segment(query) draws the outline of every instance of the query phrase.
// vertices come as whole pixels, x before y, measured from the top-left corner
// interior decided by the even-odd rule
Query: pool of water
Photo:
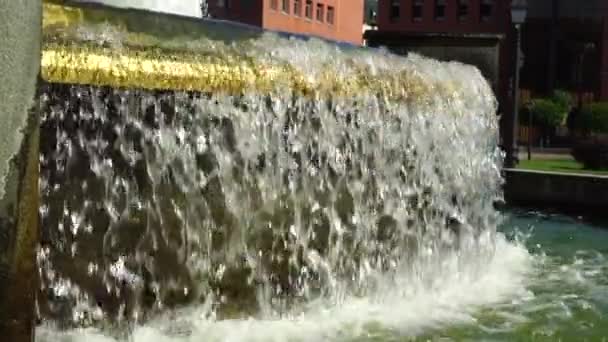
[[[458,340],[511,341],[515,340],[556,341],[608,341],[608,235],[607,224],[587,224],[577,219],[556,215],[548,215],[531,212],[517,212],[508,215],[508,219],[501,229],[510,239],[522,241],[532,258],[532,268],[525,282],[526,294],[491,306],[479,309],[473,316],[473,320],[468,324],[459,324],[427,334],[418,339],[447,341]]]
[[[144,326],[133,328],[127,339],[138,341],[388,341],[608,341],[608,230],[606,225],[585,223],[581,220],[563,216],[519,211],[508,213],[497,238],[495,257],[475,272],[459,273],[458,257],[448,259],[454,263],[438,268],[444,270],[434,276],[434,281],[423,286],[413,286],[405,277],[397,288],[389,290],[382,296],[360,299],[347,299],[339,305],[313,304],[308,312],[298,317],[274,319],[215,320],[202,314],[206,308],[193,308],[171,313]],[[80,330],[61,333],[48,328],[39,328],[38,341],[115,341],[121,339],[95,330]]]

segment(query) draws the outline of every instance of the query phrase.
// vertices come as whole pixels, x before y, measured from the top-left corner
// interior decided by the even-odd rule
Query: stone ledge
[[[581,174],[575,174],[514,169],[504,169],[505,183],[504,187],[506,203],[510,205],[518,205],[557,209],[570,212],[585,213],[595,216],[608,216],[608,176]]]

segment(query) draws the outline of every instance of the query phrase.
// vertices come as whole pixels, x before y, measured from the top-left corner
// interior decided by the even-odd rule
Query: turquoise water
[[[421,340],[459,341],[463,340],[506,341],[608,341],[608,224],[589,224],[577,219],[556,215],[549,215],[531,212],[508,213],[508,218],[501,229],[511,240],[521,240],[533,257],[533,267],[526,284],[528,295],[481,309],[474,316],[474,321],[470,324],[459,325],[420,337]]]

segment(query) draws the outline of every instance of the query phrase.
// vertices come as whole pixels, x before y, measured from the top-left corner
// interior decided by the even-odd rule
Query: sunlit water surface
[[[444,265],[444,272],[438,272],[435,284],[424,287],[409,282],[405,274],[396,287],[375,298],[345,300],[341,306],[333,306],[322,303],[312,305],[309,311],[299,317],[272,320],[252,319],[217,321],[203,315],[206,309],[194,307],[171,313],[143,326],[134,327],[129,341],[393,341],[427,340],[452,341],[472,340],[495,341],[531,340],[544,341],[605,341],[608,335],[608,231],[605,227],[588,225],[577,220],[560,216],[518,212],[508,214],[496,244],[496,253],[475,279],[462,277],[454,263]],[[37,332],[38,340],[51,342],[66,341],[118,341],[93,329],[86,329],[60,333],[48,328],[39,328]]]

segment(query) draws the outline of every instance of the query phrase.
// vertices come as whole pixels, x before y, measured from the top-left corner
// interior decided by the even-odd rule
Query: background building
[[[522,72],[521,88],[530,90],[533,97],[549,93],[555,89],[564,89],[590,100],[595,99],[608,100],[608,0],[587,0],[583,1],[561,0],[529,0],[528,18],[522,33],[522,48],[526,57]]]
[[[491,83],[498,95],[506,95],[513,56],[512,44],[513,26],[510,19],[510,0],[379,0],[377,20],[378,30],[374,32],[368,32],[366,36],[370,46],[385,46],[398,53],[416,52],[442,60],[455,60],[476,65]]]
[[[363,0],[208,0],[208,10],[211,17],[242,22],[271,30],[317,36],[332,40],[360,45],[362,41],[362,32],[364,13]]]
[[[512,23],[510,10],[511,0],[378,0],[377,19],[378,30],[374,31],[366,31],[365,36],[368,46],[383,46],[399,54],[414,52],[444,61],[458,61],[477,66],[491,84],[499,101],[498,113],[501,117],[501,145],[512,146],[514,123],[513,119],[516,31]]]

